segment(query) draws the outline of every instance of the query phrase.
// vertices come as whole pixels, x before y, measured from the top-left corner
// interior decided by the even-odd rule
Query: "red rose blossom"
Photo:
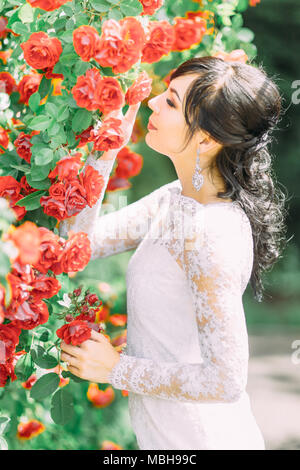
[[[63,49],[60,41],[56,38],[52,38],[48,36],[45,32],[41,31],[32,33],[29,38],[26,42],[19,44],[24,53],[24,59],[29,65],[35,69],[45,69],[43,68],[54,66],[58,61]]]
[[[64,325],[56,331],[57,336],[63,340],[67,344],[71,344],[77,346],[91,337],[91,329],[85,321],[81,320],[76,320]]]

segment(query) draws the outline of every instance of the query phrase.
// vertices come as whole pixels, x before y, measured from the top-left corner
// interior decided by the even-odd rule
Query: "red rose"
[[[77,214],[86,207],[87,204],[85,188],[81,185],[77,178],[67,183],[66,189],[65,200],[65,205],[68,217],[70,217]]]
[[[141,14],[141,16],[146,15],[153,15],[163,4],[164,0],[139,0],[140,2],[143,6],[143,11]]]
[[[117,160],[118,164],[116,168],[115,175],[119,178],[124,178],[126,179],[137,175],[141,171],[143,163],[143,159],[141,155],[134,152],[128,147],[126,145],[117,155]]]
[[[19,342],[19,338],[21,331],[15,324],[0,324],[0,364],[2,364],[12,357],[15,351],[15,349]]]
[[[9,176],[0,176],[0,197],[7,197],[11,199],[15,199],[19,195],[21,190],[21,186],[19,182],[14,178],[12,176],[8,175]]]
[[[123,91],[120,84],[116,78],[112,77],[103,77],[101,81],[97,82],[97,86],[95,92],[95,99],[97,102],[100,112],[107,114],[113,111],[123,107],[125,103],[125,99]]]
[[[102,125],[98,131],[92,130],[90,136],[89,140],[94,142],[94,146],[92,150],[106,151],[112,149],[116,149],[121,147],[124,141],[125,137],[122,128],[119,126],[122,124],[122,120],[111,117],[103,121]]]
[[[80,174],[79,179],[86,192],[86,196],[87,204],[91,207],[96,203],[98,199],[103,188],[104,182],[103,176],[96,170],[88,164]]]
[[[31,150],[31,146],[33,145],[31,142],[31,137],[33,137],[29,134],[26,134],[22,131],[14,142],[14,144],[16,147],[16,151],[19,156],[24,159],[27,163],[31,163],[31,155],[32,157]]]
[[[43,196],[40,198],[40,202],[41,206],[44,208],[44,213],[50,216],[54,217],[58,220],[63,220],[68,217],[66,209],[64,203],[51,197],[52,196]]]
[[[22,440],[27,439],[25,440],[30,439],[36,436],[41,433],[45,430],[45,426],[40,422],[37,420],[31,420],[27,422],[22,422],[18,424],[17,431],[17,437]]]
[[[65,184],[60,181],[60,182],[55,183],[49,187],[49,195],[53,198],[57,200],[59,200],[63,202],[65,201],[65,197],[66,189]]]
[[[63,249],[64,243],[60,242],[60,238],[51,231],[44,227],[39,227],[41,235],[41,241],[39,251],[40,251],[40,255],[39,259],[33,266],[42,273],[46,274],[49,269],[52,269],[52,265],[60,260],[63,253]]]
[[[2,364],[0,361],[0,387],[4,387],[6,384],[9,377],[11,381],[11,382],[17,379],[17,377],[14,372],[14,366],[11,358],[6,363]]]
[[[23,103],[27,105],[28,105],[28,101],[30,97],[33,93],[37,92],[42,78],[42,75],[37,73],[31,73],[33,74],[24,75],[18,84],[18,91],[20,95],[19,102]]]
[[[63,49],[60,41],[56,38],[50,38],[46,33],[41,31],[32,33],[28,40],[20,45],[24,53],[25,60],[29,65],[35,69],[45,69],[43,68],[54,66],[58,61]]]
[[[6,293],[4,286],[3,287],[0,283],[0,324],[2,324],[4,320],[5,316],[6,309],[5,304],[5,291]]]
[[[160,21],[151,21],[149,24],[149,29],[150,37],[144,46],[142,51],[142,55],[141,62],[152,63],[157,61],[164,55],[169,53],[172,49],[173,44],[175,39],[175,34],[174,27],[166,20],[162,20]]]
[[[80,147],[78,148],[85,146],[88,141],[88,140],[90,136],[90,132],[93,128],[92,124],[91,126],[90,126],[78,135],[77,134],[76,139],[80,139],[79,143],[78,143],[77,147]]]
[[[27,0],[30,5],[35,8],[39,8],[48,11],[52,11],[59,8],[70,0]]]
[[[30,294],[34,297],[34,302],[37,298],[37,300],[41,300],[44,298],[50,298],[57,294],[61,288],[61,285],[57,278],[51,277],[46,277],[42,275],[38,275],[34,281],[31,284],[32,289]]]
[[[83,166],[83,162],[81,160],[82,153],[78,152],[74,155],[65,157],[58,161],[54,170],[51,171],[48,176],[51,179],[57,176],[60,181],[68,180],[73,180],[77,176],[79,169]]]
[[[48,309],[46,303],[41,300],[36,300],[32,302],[25,301],[15,309],[8,308],[7,318],[14,321],[16,325],[23,329],[29,330],[34,328],[39,325],[46,323],[48,321],[49,315]]]
[[[85,341],[91,337],[91,329],[85,321],[79,320],[76,320],[64,325],[56,331],[57,336],[63,340],[67,344],[71,344],[75,346],[80,344]]]
[[[91,249],[90,242],[86,233],[82,232],[78,232],[76,233],[71,230],[69,233],[69,238],[66,242],[64,251],[61,260],[61,264],[64,272],[68,272],[73,271],[73,272],[82,271],[88,263],[90,259],[91,255]]]
[[[4,128],[0,126],[0,145],[6,149],[8,148],[9,140],[9,136],[7,132]],[[0,154],[5,153],[5,151],[0,148]]]
[[[146,71],[142,71],[138,78],[135,81],[128,89],[125,96],[126,102],[130,105],[134,105],[142,101],[150,95],[151,91],[152,78],[149,77]]]
[[[142,48],[145,42],[146,38],[144,30],[140,22],[134,17],[126,17],[119,21],[119,22],[113,19],[110,19],[103,22],[101,35],[94,58],[103,67],[112,67],[113,74],[124,73],[127,71],[139,60]]]
[[[82,313],[76,317],[77,320],[81,320],[86,321],[90,323],[93,323],[95,320],[96,314],[94,310],[95,309],[89,309],[87,313]]]
[[[175,20],[174,30],[175,32],[175,41],[172,47],[172,51],[180,51],[188,49],[193,45],[201,42],[202,38],[206,31],[206,21],[203,19],[200,23],[201,17],[196,22],[194,19],[180,18],[178,16]]]
[[[90,295],[86,296],[85,300],[90,304],[88,305],[92,305],[99,300],[97,295],[95,294],[88,294]]]
[[[12,92],[17,91],[17,86],[14,77],[8,72],[0,72],[0,92],[6,93],[10,95]]]
[[[9,235],[9,239],[12,240],[19,250],[18,260],[19,260],[21,264],[32,264],[38,261],[39,257],[39,249],[41,240],[40,233],[38,227],[34,223],[30,221],[26,221],[25,223],[18,227]]]
[[[37,189],[31,187],[28,183],[26,177],[26,175],[23,175],[20,180],[21,191],[25,194],[23,195],[27,195],[33,192],[37,191]]]
[[[94,55],[96,50],[96,46],[100,38],[98,32],[93,26],[84,25],[79,27],[73,31],[73,43],[76,53],[80,56],[83,61],[89,62]]]
[[[108,181],[107,190],[110,191],[122,190],[129,189],[133,186],[132,185],[127,179],[118,177],[115,173]]]
[[[14,310],[26,300],[29,300],[30,296],[30,288],[28,284],[24,283],[21,278],[17,276],[12,273],[8,273],[7,276],[7,280],[11,289],[12,293],[12,298],[9,305],[10,309]]]
[[[18,220],[22,220],[26,213],[27,212],[25,207],[23,206],[19,206],[15,205],[16,203],[17,202],[25,196],[19,195],[14,198],[12,198],[9,205],[13,210],[17,219]]]
[[[79,107],[82,107],[90,111],[97,110],[98,106],[95,96],[96,91],[98,84],[102,79],[101,75],[98,69],[95,67],[90,69],[82,76],[77,77],[77,81],[75,85],[71,90],[74,99]]]

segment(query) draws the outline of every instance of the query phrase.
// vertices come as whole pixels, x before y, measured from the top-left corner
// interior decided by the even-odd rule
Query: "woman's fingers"
[[[80,366],[80,362],[77,358],[66,353],[62,353],[61,355],[61,359],[65,362],[74,367],[77,367],[79,369]]]
[[[96,341],[102,343],[110,343],[109,339],[105,337],[105,336],[98,332],[92,329],[91,332],[91,338]]]
[[[61,350],[75,357],[82,357],[82,352],[79,346],[75,346],[67,344],[66,343],[62,341],[61,344]]]
[[[129,106],[129,107],[125,115],[125,119],[129,122],[133,122],[132,123],[135,121],[137,113],[139,109],[141,102],[138,103],[134,105]]]

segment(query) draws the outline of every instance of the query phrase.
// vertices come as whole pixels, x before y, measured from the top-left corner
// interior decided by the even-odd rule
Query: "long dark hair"
[[[217,197],[238,201],[247,215],[251,224],[254,246],[254,259],[250,282],[255,297],[260,303],[263,299],[262,273],[270,269],[281,254],[286,245],[286,194],[278,187],[272,167],[272,158],[267,147],[273,140],[271,133],[280,119],[282,110],[282,100],[277,85],[266,74],[262,65],[255,66],[231,61],[227,61],[211,56],[195,57],[182,63],[170,76],[170,81],[185,74],[195,74],[199,75],[188,87],[183,102],[183,108],[187,129],[185,149],[196,131],[202,130],[223,146],[210,166],[209,174],[216,166],[225,180],[226,192],[218,192]]]

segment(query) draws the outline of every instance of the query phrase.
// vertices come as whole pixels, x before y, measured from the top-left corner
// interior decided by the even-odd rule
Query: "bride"
[[[271,141],[270,133],[278,121],[281,109],[281,99],[277,86],[266,75],[262,68],[208,56],[193,58],[183,63],[172,73],[168,90],[147,101],[152,112],[145,141],[148,146],[171,159],[178,175],[178,179],[159,188],[134,203],[113,212],[98,217],[109,176],[119,149],[105,152],[97,161],[91,153],[85,162],[98,170],[104,178],[104,185],[97,204],[60,223],[60,235],[66,237],[69,230],[86,232],[91,240],[92,260],[137,248],[130,260],[126,276],[127,290],[127,345],[120,355],[103,334],[92,331],[92,338],[77,347],[61,342],[61,357],[72,373],[88,381],[111,384],[114,388],[128,390],[130,419],[140,449],[265,449],[264,439],[253,414],[249,397],[246,391],[249,353],[247,330],[242,298],[249,281],[256,300],[261,301],[263,290],[261,275],[279,259],[284,231],[284,195],[274,185],[271,174],[271,158],[266,145]],[[122,127],[129,141],[139,105],[129,107],[125,117],[120,109],[112,115],[122,118]]]

